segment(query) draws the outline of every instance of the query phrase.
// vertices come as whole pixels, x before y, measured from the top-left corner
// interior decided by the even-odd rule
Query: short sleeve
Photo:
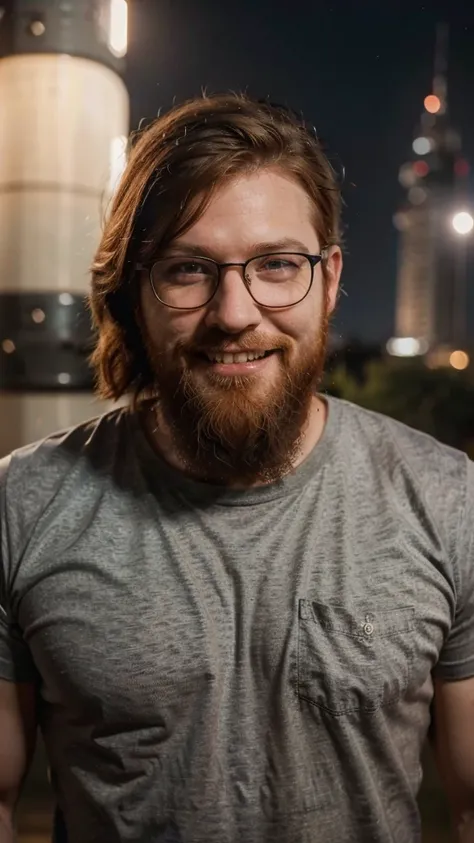
[[[10,458],[2,458],[0,462],[0,679],[16,682],[32,682],[37,680],[37,672],[29,650],[23,639],[22,634],[11,612],[9,595],[11,574],[10,567],[11,552],[8,517],[7,483]]]
[[[465,503],[459,528],[458,543],[453,562],[455,566],[454,579],[456,586],[456,605],[454,621],[441,653],[435,672],[439,678],[447,680],[462,680],[474,676],[474,463],[467,459],[467,473]]]

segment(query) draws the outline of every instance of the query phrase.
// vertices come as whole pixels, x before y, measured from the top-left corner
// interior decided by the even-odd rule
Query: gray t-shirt
[[[192,482],[169,467],[152,450],[132,413],[117,411],[18,451],[4,465],[1,488],[0,677],[39,681],[41,720],[57,798],[66,820],[70,843],[362,843],[418,843],[421,834],[416,798],[421,776],[420,751],[429,727],[434,672],[452,681],[474,675],[474,466],[466,456],[396,422],[335,399],[328,399],[329,416],[323,437],[306,461],[284,481],[243,492]]]

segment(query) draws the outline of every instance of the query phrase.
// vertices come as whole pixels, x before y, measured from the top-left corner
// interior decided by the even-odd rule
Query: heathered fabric
[[[330,398],[325,434],[307,460],[284,481],[249,491],[231,491],[196,483],[175,472],[153,453],[134,416],[120,410],[22,449],[5,462],[1,490],[0,675],[8,680],[38,680],[41,696],[41,724],[50,760],[57,799],[65,817],[70,843],[385,843],[419,843],[421,836],[416,797],[420,782],[420,751],[429,727],[434,671],[452,681],[474,675],[474,467],[464,455],[393,421]]]

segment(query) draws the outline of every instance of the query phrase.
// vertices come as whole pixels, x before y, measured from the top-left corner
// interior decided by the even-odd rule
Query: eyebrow
[[[304,243],[294,238],[284,238],[274,241],[259,242],[252,244],[249,250],[249,255],[254,256],[276,252],[294,251],[308,254],[311,252]],[[214,259],[211,249],[198,244],[176,242],[175,244],[171,243],[165,251],[166,255],[171,254],[208,257]]]

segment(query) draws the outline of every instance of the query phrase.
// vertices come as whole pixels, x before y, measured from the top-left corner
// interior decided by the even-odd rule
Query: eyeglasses
[[[201,308],[210,302],[216,293],[220,283],[222,270],[231,267],[241,268],[243,281],[250,295],[257,305],[267,308],[285,308],[296,305],[308,295],[313,283],[315,266],[327,257],[327,249],[323,249],[319,255],[310,255],[302,253],[274,253],[256,256],[243,263],[219,263],[211,259],[198,256],[181,256],[160,259],[149,265],[138,264],[138,270],[148,270],[151,287],[156,298],[167,307],[183,310],[191,310]]]

